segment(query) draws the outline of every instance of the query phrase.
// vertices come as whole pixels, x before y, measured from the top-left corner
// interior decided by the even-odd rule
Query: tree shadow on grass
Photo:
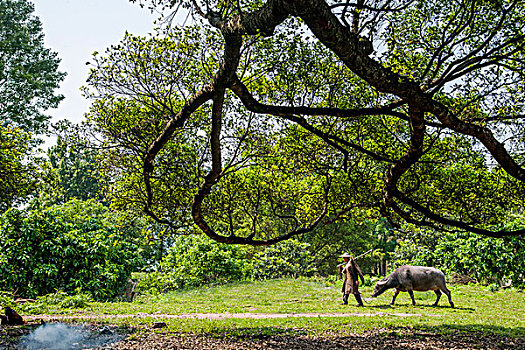
[[[416,305],[416,307],[432,308],[445,309],[461,310],[470,311],[474,311],[477,309],[470,307],[460,307],[456,306],[453,308],[450,307],[450,305],[437,305],[437,306],[421,304],[422,305]]]
[[[290,336],[292,337],[306,335],[306,331],[302,329],[286,329],[278,327],[270,326],[264,326],[260,327],[246,327],[242,328],[222,329],[211,329],[206,335],[216,338],[221,339],[225,338],[248,339],[265,339],[274,336]]]
[[[386,309],[395,309],[396,307],[419,308],[442,309],[449,309],[467,311],[473,311],[477,310],[475,308],[467,307],[459,307],[455,306],[455,308],[451,308],[450,305],[439,305],[435,306],[431,304],[416,304],[414,307],[412,304],[408,303],[409,304],[398,304],[392,305],[388,304],[376,305],[367,305],[365,306],[369,308]]]
[[[471,324],[464,325],[452,324],[442,324],[438,326],[431,326],[421,325],[415,326],[411,329],[418,331],[433,333],[443,335],[458,335],[487,337],[487,335],[498,337],[516,338],[521,340],[521,344],[525,345],[525,327],[508,327],[493,325]],[[404,327],[396,327],[400,329],[404,329]]]
[[[394,307],[392,305],[388,304],[384,305],[367,305],[365,306],[369,308],[384,309],[393,309]]]

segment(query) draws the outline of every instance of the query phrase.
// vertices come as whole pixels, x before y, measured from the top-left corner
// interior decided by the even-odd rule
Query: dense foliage
[[[121,205],[139,210],[177,232],[195,224],[209,237],[223,243],[268,245],[310,232],[340,220],[375,221],[382,217],[399,229],[405,223],[446,231],[451,228],[496,237],[524,234],[523,225],[507,231],[498,225],[524,204],[525,174],[523,167],[523,98],[525,50],[523,4],[518,1],[401,1],[273,0],[240,2],[173,0],[136,0],[155,9],[188,9],[194,18],[193,26],[169,26],[149,37],[125,36],[121,43],[94,57],[86,94],[94,101],[89,118],[94,130],[102,134],[107,173],[115,174],[111,192]]]
[[[0,126],[10,125],[19,127],[24,130],[39,133],[45,130],[50,117],[43,114],[46,109],[56,107],[63,97],[54,95],[54,91],[66,75],[58,71],[59,60],[57,54],[44,46],[44,37],[40,20],[33,15],[34,5],[26,0],[0,0]]]
[[[168,251],[161,264],[161,271],[169,274],[177,287],[177,288],[192,287],[208,284],[218,284],[229,281],[243,280],[249,261],[245,259],[246,252],[243,247],[234,245],[220,244],[203,235],[179,236],[173,246]]]
[[[294,278],[312,276],[318,272],[310,250],[310,244],[292,240],[282,242],[270,247],[256,248],[219,243],[202,234],[177,237],[161,263],[158,271],[134,274],[134,278],[139,282],[137,288],[139,292],[155,293],[178,289],[220,284],[236,281],[251,280],[259,280],[289,277]]]
[[[394,255],[394,267],[405,264],[432,266],[442,269],[450,279],[453,274],[466,275],[482,283],[500,285],[508,285],[510,281],[514,286],[521,287],[525,286],[525,241],[524,237],[510,237],[502,239],[496,239],[463,232],[446,234],[437,236],[436,233],[423,230],[415,230],[413,234],[406,237],[400,244]],[[505,226],[517,226],[522,225],[522,218],[507,222]]]
[[[57,138],[57,144],[49,148],[47,152],[50,168],[54,173],[56,181],[55,191],[47,188],[47,195],[51,196],[50,200],[54,203],[64,203],[74,198],[82,200],[93,199],[103,202],[104,198],[102,194],[102,181],[101,176],[97,170],[96,150],[85,147],[74,147],[77,145],[69,144],[61,138]]]
[[[109,206],[109,204],[104,193],[104,184],[106,180],[100,171],[98,151],[90,147],[81,123],[77,125],[67,120],[63,120],[51,125],[51,131],[56,137],[56,143],[46,150],[47,161],[42,172],[42,179],[38,185],[38,202],[44,205],[62,204],[76,198],[83,201],[91,199]]]
[[[331,225],[321,227],[305,235],[302,239],[302,241],[309,244],[308,250],[319,273],[324,276],[334,274],[336,270],[336,265],[342,262],[341,259],[337,259],[342,253],[347,252],[354,256],[360,256],[358,263],[363,272],[375,275],[384,275],[386,272],[387,263],[390,259],[390,256],[395,249],[397,244],[395,233],[386,220],[383,219],[375,221],[371,221],[357,222],[357,220],[349,220],[342,222],[337,222]]]
[[[17,127],[0,125],[0,213],[12,207],[22,204],[30,194],[34,193],[37,187],[41,172],[40,166],[44,161],[37,156],[33,150],[34,145],[30,134]]]
[[[7,210],[0,218],[0,290],[9,291],[21,297],[35,297],[54,292],[58,290],[70,293],[80,290],[91,294],[94,299],[101,300],[115,298],[124,286],[131,274],[140,264],[136,246],[128,242],[119,227],[104,220],[101,214],[104,210],[100,205],[93,203],[87,205],[74,200],[63,205],[33,211],[14,209]]]
[[[307,277],[312,276],[318,272],[317,268],[312,258],[312,254],[310,250],[310,244],[306,243],[302,243],[296,240],[288,240],[267,248],[260,252],[254,254],[252,262],[252,268],[251,275],[253,279],[268,279],[288,277]]]
[[[0,179],[0,214],[11,207],[15,207],[27,201],[37,188],[40,175],[41,160],[37,158],[35,149],[39,142],[36,137],[47,129],[49,117],[43,113],[48,109],[56,107],[63,97],[54,93],[65,74],[58,71],[59,60],[56,53],[44,47],[44,38],[40,21],[33,15],[34,5],[26,0],[0,0]]]

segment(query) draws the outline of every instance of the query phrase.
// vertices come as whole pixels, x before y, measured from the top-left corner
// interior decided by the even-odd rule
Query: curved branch
[[[353,3],[347,2],[330,5],[330,8],[333,9],[341,7],[351,7],[359,9],[368,10],[374,12],[395,12],[400,11],[405,9],[416,1],[412,0],[409,0],[406,4],[402,4],[398,7],[387,7],[387,3],[382,7],[375,7],[367,5],[362,2],[358,3]]]
[[[217,92],[213,102],[212,115],[212,122],[210,143],[212,159],[212,167],[208,174],[205,176],[203,184],[194,198],[192,208],[192,216],[195,222],[207,236],[217,241],[222,242],[224,237],[217,234],[209,227],[202,214],[202,204],[204,200],[211,192],[212,187],[218,182],[222,174],[222,159],[221,152],[220,137],[225,90],[222,88]]]
[[[391,207],[392,205],[393,199],[399,192],[397,188],[397,184],[402,175],[414,164],[420,159],[423,154],[423,148],[425,133],[425,125],[423,121],[423,112],[418,110],[411,110],[410,113],[411,121],[410,125],[411,131],[411,137],[408,151],[393,165],[386,177],[385,182],[385,193],[383,199],[384,207]]]
[[[213,86],[209,85],[199,92],[185,104],[183,108],[169,121],[163,131],[149,147],[144,157],[143,168],[143,175],[146,192],[146,204],[143,211],[155,220],[162,223],[167,224],[172,227],[171,223],[165,220],[161,220],[152,210],[153,198],[153,191],[151,185],[151,175],[154,169],[154,160],[159,151],[163,148],[170,139],[174,132],[182,127],[191,114],[213,97]]]
[[[352,116],[373,115],[378,115],[385,114],[398,116],[402,113],[392,111],[389,107],[383,108],[368,108],[352,110],[345,110],[334,108],[288,107],[290,106],[274,106],[263,104],[257,101],[242,82],[237,79],[230,87],[230,88],[241,100],[246,108],[254,113],[267,114],[281,117],[294,122],[315,135],[326,141],[327,143],[343,152],[347,152],[338,145],[340,144],[355,149],[379,161],[392,162],[392,160],[368,150],[356,144],[347,141],[338,137],[330,135],[312,126],[304,118],[297,116],[297,114],[312,115]]]
[[[447,106],[434,99],[415,82],[409,78],[389,70],[369,55],[374,51],[371,42],[351,31],[341,23],[324,0],[268,0],[260,9],[253,13],[239,15],[227,20],[209,21],[222,31],[226,41],[223,63],[208,91],[202,91],[202,102],[193,102],[189,108],[196,107],[212,98],[214,99],[213,123],[219,123],[225,89],[231,88],[248,108],[258,113],[266,113],[283,117],[298,123],[311,132],[330,141],[332,145],[343,144],[343,140],[328,136],[307,123],[306,119],[295,116],[299,114],[311,115],[310,113],[342,116],[341,110],[319,109],[303,107],[289,107],[267,106],[255,101],[235,76],[239,58],[238,47],[231,43],[236,41],[240,44],[240,35],[272,35],[275,27],[283,22],[290,15],[301,18],[319,41],[334,53],[351,70],[378,91],[396,96],[408,106],[411,131],[410,145],[407,153],[394,163],[386,177],[383,201],[383,209],[390,208],[397,212],[402,213],[394,198],[399,200],[415,209],[432,220],[450,220],[439,216],[403,195],[397,188],[398,181],[423,154],[423,142],[425,134],[425,126],[430,124],[424,120],[425,113],[430,113],[442,123],[437,126],[448,128],[463,135],[471,136],[479,140],[508,174],[525,183],[525,171],[514,159],[488,128],[460,120]],[[322,213],[309,227],[293,231],[275,239],[261,240],[233,236],[227,237],[218,235],[209,228],[204,221],[199,221],[202,217],[200,205],[220,176],[221,167],[220,159],[214,159],[212,169],[195,199],[193,212],[195,221],[213,238],[221,242],[260,245],[272,244],[313,229],[326,213],[326,202]],[[151,188],[149,188],[149,175],[153,168],[153,159],[160,149],[167,141],[173,132],[171,128],[181,127],[188,115],[178,113],[168,124],[165,131],[150,147],[144,160],[144,177],[148,191],[148,205],[152,202]],[[454,62],[445,73],[464,72],[474,63],[480,64],[476,56],[486,48],[494,37],[491,33],[474,51]],[[212,143],[212,155],[220,145]],[[371,156],[377,155],[363,149],[358,150]],[[480,232],[487,235],[498,234],[490,231]],[[453,221],[447,221],[446,225],[459,225]],[[477,229],[465,224],[465,229],[472,230]],[[217,136],[217,128],[212,133],[212,138]],[[511,39],[501,45],[513,44]],[[406,221],[415,220],[409,214]],[[391,110],[388,114],[398,113]],[[379,156],[378,160],[386,161]]]
[[[426,217],[437,223],[470,232],[496,238],[500,238],[508,236],[519,236],[525,234],[525,229],[510,231],[502,230],[498,231],[494,231],[476,227],[464,222],[447,218],[437,214],[429,209],[421,205],[412,199],[398,192],[395,197],[405,204],[408,205]],[[404,211],[396,205],[397,210],[395,210],[398,215],[402,216],[405,221],[420,225],[431,226],[431,223],[423,221],[417,221],[412,218],[411,214]]]
[[[428,101],[431,102],[430,108],[432,108],[431,112],[447,127],[462,134],[472,136],[479,140],[486,148],[507,173],[517,179],[525,182],[525,169],[518,164],[509,154],[502,143],[497,140],[489,129],[478,125],[461,121],[443,105],[435,101]]]
[[[482,143],[501,166],[512,176],[521,181],[525,181],[525,171],[509,154],[502,143],[497,140],[489,129],[481,126],[464,122],[459,119],[444,105],[433,99],[431,95],[425,93],[416,83],[405,77],[386,69],[373,59],[368,56],[368,52],[359,43],[359,37],[347,31],[344,26],[339,23],[323,0],[297,0],[303,5],[297,15],[302,18],[318,39],[331,50],[353,71],[363,79],[380,91],[398,96],[408,103],[410,107],[415,107],[422,111],[431,113],[437,117],[443,125],[457,132],[474,137]]]
[[[150,146],[144,157],[143,172],[144,183],[146,188],[147,199],[144,211],[154,219],[160,222],[160,220],[155,214],[152,209],[153,199],[153,193],[151,185],[151,175],[154,169],[154,160],[159,151],[163,148],[170,139],[175,131],[183,127],[186,120],[201,106],[212,98],[214,98],[214,108],[219,101],[217,97],[224,93],[224,89],[238,65],[242,40],[240,36],[230,35],[225,35],[225,41],[224,58],[212,84],[208,85],[200,91],[184,105],[184,107],[169,121],[161,134]],[[214,165],[219,167],[222,165],[215,159]],[[218,105],[222,111],[222,103]]]

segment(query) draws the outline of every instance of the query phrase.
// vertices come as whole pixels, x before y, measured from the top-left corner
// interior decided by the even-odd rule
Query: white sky
[[[123,37],[126,30],[132,34],[143,35],[152,32],[154,27],[153,21],[157,18],[147,10],[126,0],[29,0],[35,4],[35,15],[39,17],[42,23],[45,36],[45,46],[58,53],[61,60],[60,70],[68,74],[62,83],[59,93],[66,97],[57,108],[45,112],[53,117],[52,121],[67,119],[77,123],[84,118],[84,114],[88,111],[90,102],[83,98],[79,89],[85,83],[89,69],[85,62],[91,61],[92,53],[96,51],[103,53],[107,47],[120,41]]]

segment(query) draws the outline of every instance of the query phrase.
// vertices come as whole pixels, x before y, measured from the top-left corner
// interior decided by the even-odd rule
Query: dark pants
[[[351,290],[356,291],[358,292],[356,293],[354,293],[354,298],[355,297],[358,304],[358,306],[363,306],[363,304],[360,293],[358,291],[358,287],[357,283],[354,282],[353,289]],[[348,304],[348,300],[349,294],[345,294],[345,288],[347,280],[345,279],[342,287],[343,299],[343,304]],[[358,279],[354,279],[355,282]]]
[[[358,306],[363,306],[363,304],[362,299],[360,294],[358,293],[359,294],[354,294],[354,296],[358,304]],[[349,294],[343,294],[343,304],[348,304],[348,300]]]

